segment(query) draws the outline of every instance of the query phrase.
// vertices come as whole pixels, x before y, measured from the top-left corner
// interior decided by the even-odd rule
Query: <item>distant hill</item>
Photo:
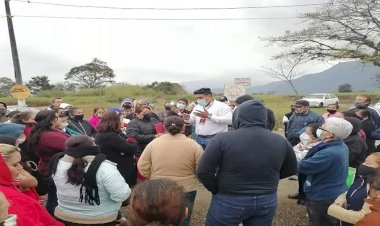
[[[292,81],[299,93],[304,94],[319,92],[330,92],[332,93],[337,92],[339,85],[346,83],[352,84],[353,91],[379,91],[379,85],[373,78],[380,73],[380,67],[375,66],[372,64],[365,64],[358,62],[343,62],[345,63],[340,63],[320,73],[305,75]],[[249,93],[265,93],[288,94],[292,94],[293,92],[290,86],[286,83],[281,81],[273,82],[263,85],[251,87],[246,91]]]
[[[332,93],[337,92],[339,85],[346,83],[352,84],[353,91],[375,91],[379,90],[379,85],[373,78],[378,74],[380,74],[380,67],[377,67],[372,64],[365,64],[358,62],[352,61],[350,62],[340,63],[326,70],[319,73],[305,75],[299,78],[294,80],[294,84],[300,94],[306,94],[318,92],[330,92]],[[265,93],[288,94],[293,94],[291,87],[286,83],[282,81],[271,82],[259,81],[256,79],[259,75],[246,76],[251,77],[252,81],[255,81],[254,86],[247,89],[247,93]],[[183,82],[181,84],[187,92],[193,93],[191,92],[202,87],[210,87],[214,93],[223,93],[224,84],[232,84],[234,79],[222,76],[220,78],[214,79]]]
[[[192,93],[193,93],[193,91],[203,87],[207,87],[211,89],[213,93],[223,93],[225,83],[226,84],[233,84],[233,77],[230,78],[226,77],[221,77],[221,78],[205,80],[199,80],[186,82],[182,82],[181,84],[186,91]],[[253,82],[254,80],[256,85],[262,85],[267,83],[269,82],[261,81],[256,81],[253,76],[246,76],[251,78]]]

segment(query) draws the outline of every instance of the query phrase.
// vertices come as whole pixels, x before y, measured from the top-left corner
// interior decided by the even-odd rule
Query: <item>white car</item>
[[[333,94],[325,93],[313,93],[315,94],[311,94],[304,97],[301,99],[308,101],[310,105],[310,107],[318,107],[320,108],[325,107],[330,104],[339,104],[339,100],[337,96]]]

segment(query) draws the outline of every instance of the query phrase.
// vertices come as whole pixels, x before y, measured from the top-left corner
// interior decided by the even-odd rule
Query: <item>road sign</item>
[[[240,85],[225,85],[224,88],[224,96],[226,96],[230,101],[234,101],[239,97],[243,95],[245,95],[245,87]]]
[[[234,85],[240,85],[246,87],[251,87],[251,78],[247,77],[248,78],[234,78]]]
[[[13,86],[12,86],[10,90],[10,92],[11,96],[20,100],[24,100],[29,97],[31,93],[29,88],[28,87],[24,85],[17,84]]]

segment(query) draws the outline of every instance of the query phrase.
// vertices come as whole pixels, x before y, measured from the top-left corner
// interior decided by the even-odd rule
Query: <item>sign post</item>
[[[26,106],[26,102],[25,99],[27,99],[30,95],[31,94],[30,90],[27,86],[19,84],[15,84],[17,85],[12,86],[10,90],[10,95],[18,100],[18,105],[19,107],[23,107]]]
[[[234,85],[238,85],[246,87],[251,87],[251,78],[249,77],[245,77],[247,78],[234,78]]]
[[[224,88],[224,96],[226,96],[230,101],[234,101],[239,97],[243,95],[245,95],[245,90],[246,90],[244,86],[238,85],[225,85]]]

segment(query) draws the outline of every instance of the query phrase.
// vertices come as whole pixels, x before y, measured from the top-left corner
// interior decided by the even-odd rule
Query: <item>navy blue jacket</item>
[[[200,180],[205,187],[214,194],[218,193],[234,195],[247,195],[249,196],[271,194],[276,193],[278,185],[279,179],[287,177],[296,174],[297,166],[296,158],[293,150],[290,144],[280,135],[273,133],[266,129],[267,111],[260,101],[250,100],[238,106],[233,115],[233,122],[235,130],[219,134],[213,138],[207,146],[201,159],[197,170],[197,174]]]
[[[303,114],[294,113],[290,118],[287,127],[287,136],[290,138],[299,138],[300,132],[300,131],[308,125],[314,123],[323,123],[324,119],[319,115],[309,110],[307,113]]]

